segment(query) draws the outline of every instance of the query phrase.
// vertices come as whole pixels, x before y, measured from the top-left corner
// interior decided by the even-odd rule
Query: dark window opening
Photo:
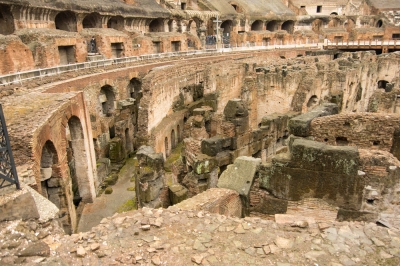
[[[339,146],[346,146],[348,145],[348,141],[346,137],[336,137],[336,144]]]
[[[153,42],[153,53],[160,53],[161,51],[161,42]]]
[[[115,137],[115,126],[111,126],[113,127],[109,127],[109,131],[110,139],[116,138]]]
[[[112,58],[119,58],[123,56],[124,54],[124,47],[123,43],[111,43],[112,54]]]
[[[186,10],[186,3],[181,3],[181,10]]]
[[[350,123],[346,121],[344,124],[345,127],[350,127]]]
[[[337,12],[333,12],[329,15],[336,15],[337,17],[338,13]]]
[[[372,205],[374,203],[374,199],[367,199],[367,203]]]
[[[322,6],[317,6],[317,10],[316,11],[317,13],[321,13],[322,9]]]
[[[382,20],[378,20],[376,24],[377,29],[378,28],[380,28],[384,25],[383,24]]]
[[[389,82],[385,80],[379,80],[378,83],[378,89],[386,89],[386,86]]]
[[[400,33],[395,33],[393,34],[392,35],[392,39],[400,39]]]
[[[328,142],[328,138],[326,138],[325,137],[324,142]]]
[[[373,145],[376,146],[380,145],[380,141],[376,140],[377,141],[373,141]]]
[[[180,51],[181,43],[180,41],[172,41],[171,44],[171,50],[172,52],[176,52]]]
[[[75,59],[75,46],[59,46],[58,48],[60,61],[60,65],[63,65],[72,64],[76,62]]]
[[[300,8],[304,8],[303,9],[307,7],[305,6],[300,6]]]

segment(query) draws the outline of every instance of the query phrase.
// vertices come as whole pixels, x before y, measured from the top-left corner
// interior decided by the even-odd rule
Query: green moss
[[[116,174],[111,174],[111,175],[107,177],[104,181],[105,184],[110,185],[115,185],[118,179],[118,175]]]
[[[132,200],[128,200],[119,207],[118,206],[117,212],[120,213],[129,211],[134,210],[138,209],[137,208],[137,206],[136,199],[130,199]]]
[[[172,172],[172,167],[173,163],[180,159],[181,159],[181,153],[182,149],[184,146],[183,142],[180,142],[172,152],[165,162],[164,165],[164,170],[167,172]]]
[[[135,187],[133,186],[134,187],[129,187],[128,186],[127,191],[135,191]]]
[[[104,194],[112,194],[113,190],[112,187],[107,187],[104,192],[106,193]]]

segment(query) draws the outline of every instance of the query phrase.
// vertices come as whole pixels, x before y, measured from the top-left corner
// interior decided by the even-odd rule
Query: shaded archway
[[[134,78],[130,80],[130,82],[127,87],[128,97],[135,99],[134,100],[134,106],[132,115],[133,117],[132,121],[134,128],[134,137],[138,131],[138,115],[140,106],[140,102],[143,95],[142,92],[142,83],[139,79],[135,78]],[[135,148],[139,148],[136,145],[135,146]]]
[[[177,21],[174,19],[172,19],[168,21],[168,31],[171,32],[178,32],[178,28],[179,29]]]
[[[197,23],[195,20],[190,20],[188,24],[188,26],[187,31],[195,35],[197,35],[198,24]]]
[[[10,7],[5,5],[0,5],[0,34],[5,35],[11,34],[13,33],[15,29],[14,20],[13,16],[10,10]]]
[[[253,22],[251,26],[251,30],[254,31],[259,31],[263,30],[263,22],[261,20],[257,20]]]
[[[232,20],[228,20],[224,21],[221,25],[220,28],[223,28],[223,33],[226,34],[231,32],[233,27],[233,23]]]
[[[286,30],[289,34],[293,34],[294,28],[294,21],[290,20],[289,21],[285,21],[282,25],[281,28],[282,30]]]
[[[113,89],[110,85],[103,85],[105,86],[101,87],[100,93],[98,98],[101,105],[102,113],[103,114],[107,116],[111,116],[115,108],[114,105],[115,95]]]
[[[83,20],[82,24],[83,28],[102,28],[101,17],[99,13],[90,13],[92,14],[88,14]]]
[[[385,91],[389,90],[387,88],[387,85],[389,82],[385,80],[379,80],[377,84],[379,90],[380,89],[384,89]]]
[[[242,10],[241,6],[239,6],[236,2],[232,2],[230,3],[231,5],[237,13],[243,13],[243,8]]]
[[[277,30],[278,30],[279,25],[278,21],[274,20],[272,21],[267,22],[266,27],[267,30],[273,32]]]
[[[208,36],[215,35],[214,25],[214,21],[217,19],[213,17],[214,18],[210,18],[208,21],[207,26],[207,34]]]
[[[175,138],[176,140],[175,136],[175,132],[173,129],[171,132],[171,149],[173,149],[177,146],[176,145]]]
[[[165,142],[164,140],[165,148],[165,157],[168,157],[169,155],[169,150],[168,139],[169,138],[165,137]]]
[[[110,18],[107,23],[107,28],[110,28],[121,31],[124,30],[124,18],[121,16],[115,16]]]
[[[83,129],[80,119],[76,116],[72,116],[68,121],[66,128],[66,137],[68,142],[67,151],[67,155],[69,170],[71,181],[73,200],[75,206],[78,206],[81,201],[85,202],[92,202],[92,191],[91,184],[93,184],[93,180],[90,180],[88,171],[89,167],[85,147],[86,147],[84,138]]]
[[[56,29],[72,32],[77,32],[77,22],[75,13],[71,11],[65,11],[58,13],[55,18],[55,23]]]
[[[162,18],[158,18],[153,20],[152,20],[149,25],[149,32],[164,32],[164,22]]]
[[[381,28],[383,25],[383,21],[382,20],[378,20],[375,25],[377,28]]]
[[[317,96],[315,95],[314,95],[310,97],[307,103],[307,107],[308,111],[312,109],[316,106],[317,106],[319,101]]]

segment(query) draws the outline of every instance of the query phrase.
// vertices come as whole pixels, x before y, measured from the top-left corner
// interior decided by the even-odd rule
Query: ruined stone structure
[[[54,219],[50,230],[63,229],[66,234],[76,233],[81,215],[96,211],[92,204],[117,191],[117,178],[130,182],[130,209],[144,208],[132,216],[98,217],[101,229],[77,238],[80,246],[72,252],[90,264],[95,256],[113,256],[98,252],[105,247],[89,245],[89,238],[98,240],[107,234],[105,227],[110,230],[139,226],[140,231],[131,231],[133,238],[154,227],[161,228],[164,220],[200,218],[206,224],[218,223],[226,239],[250,230],[257,235],[269,224],[256,216],[275,220],[274,230],[283,225],[320,233],[333,242],[334,220],[378,223],[391,229],[381,238],[391,245],[375,263],[400,257],[398,240],[400,175],[400,52],[400,4],[392,0],[272,1],[147,0],[55,1],[33,0],[0,0],[0,94],[22,190],[17,192],[13,187],[0,190],[0,221],[40,219],[39,225],[31,221],[14,230],[46,231],[42,220]],[[35,260],[19,257],[49,256],[47,246],[55,251],[59,246],[29,235],[46,255],[21,255],[30,244],[23,239],[19,246],[0,244],[0,263],[31,263]],[[274,243],[234,244],[243,252],[265,256],[294,245],[279,238]],[[134,257],[135,262],[161,264],[149,254],[162,249],[151,243],[146,258]],[[204,253],[211,245],[207,237],[196,242],[193,249]],[[381,242],[363,238],[356,224],[351,224],[355,237],[382,248]],[[323,257],[322,264],[337,263],[337,259],[326,259],[322,253],[308,254],[308,261],[318,262],[319,255]],[[218,265],[217,261],[203,260],[207,255],[188,258],[196,264]],[[29,211],[19,208],[12,212],[13,204],[29,206]],[[193,233],[206,229],[194,222]],[[255,228],[249,227],[245,221],[263,224]],[[59,251],[68,252],[69,239]],[[240,225],[224,224],[226,217]],[[43,209],[53,212],[44,219]],[[15,254],[4,253],[1,248],[13,250]],[[368,261],[367,257],[358,260],[349,258],[352,262]],[[183,259],[176,265],[187,265],[188,261]],[[49,207],[42,208],[39,198]],[[347,232],[347,223],[340,230]]]

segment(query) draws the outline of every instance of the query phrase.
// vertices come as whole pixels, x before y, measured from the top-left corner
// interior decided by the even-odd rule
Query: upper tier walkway
[[[125,65],[129,65],[137,63],[143,64],[150,61],[170,59],[175,60],[181,58],[189,58],[205,56],[211,56],[226,55],[226,53],[239,53],[260,50],[260,51],[280,49],[322,49],[322,43],[302,44],[266,45],[256,46],[255,43],[248,43],[247,45],[236,47],[231,47],[230,45],[226,45],[222,48],[217,48],[215,45],[213,49],[197,50],[193,50],[174,52],[151,54],[146,54],[138,56],[126,57],[111,59],[107,59],[95,61],[89,61],[81,63],[63,65],[47,68],[12,73],[0,76],[0,86],[4,86],[23,83],[35,79],[40,79],[51,76],[60,75],[70,72],[77,72],[92,68],[110,67],[120,68]]]

